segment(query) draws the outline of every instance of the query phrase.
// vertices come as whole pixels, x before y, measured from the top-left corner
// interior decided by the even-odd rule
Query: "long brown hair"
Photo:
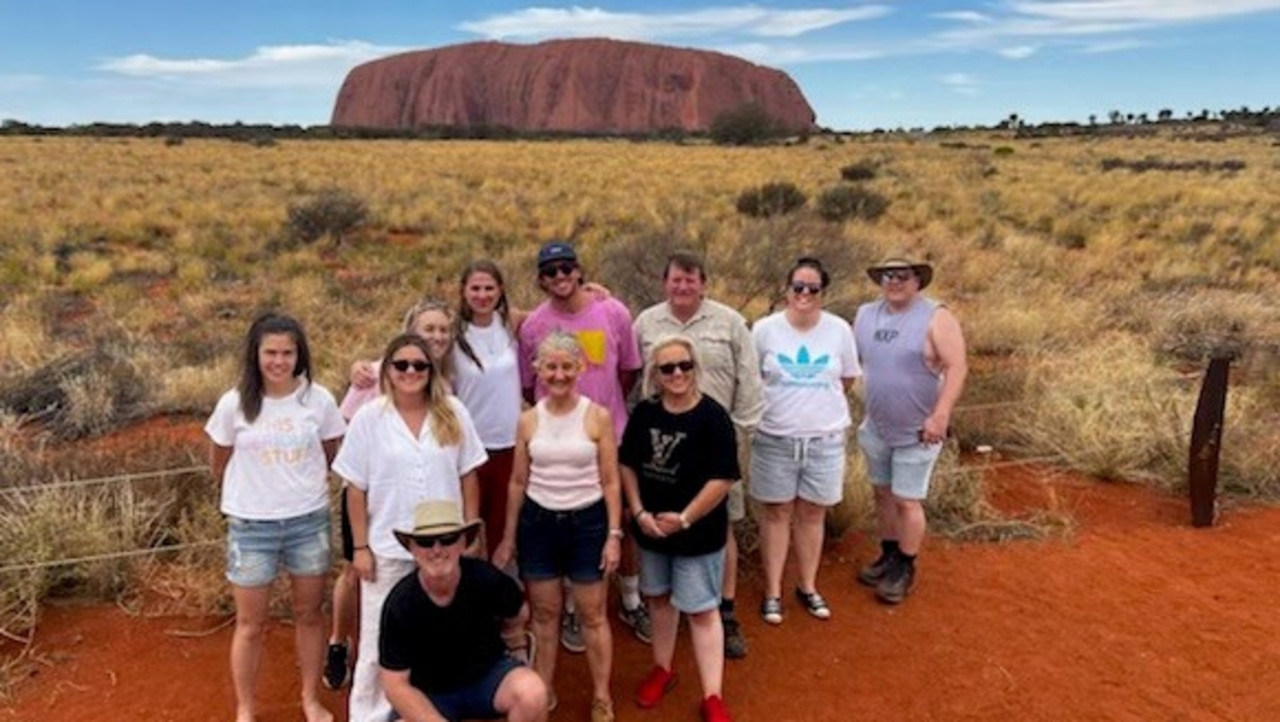
[[[471,276],[477,273],[483,273],[492,277],[498,286],[499,298],[494,308],[499,320],[514,338],[515,332],[512,326],[508,301],[503,274],[495,262],[488,259],[479,259],[469,263],[462,271],[459,286],[459,311],[455,319],[454,342],[463,353],[483,371],[483,365],[465,335],[466,327],[473,322],[473,313],[466,300],[466,286]]]

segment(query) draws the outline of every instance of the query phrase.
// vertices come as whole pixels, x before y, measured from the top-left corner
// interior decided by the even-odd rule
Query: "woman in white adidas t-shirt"
[[[795,591],[798,602],[815,618],[829,619],[830,609],[815,587],[822,549],[826,509],[841,501],[845,462],[846,433],[852,421],[845,393],[860,372],[852,329],[847,321],[822,310],[822,297],[831,279],[819,260],[803,257],[795,262],[787,277],[785,309],[758,321],[751,330],[760,359],[766,409],[751,441],[749,494],[763,504],[764,514],[760,522],[765,591],[760,614],[768,624],[781,624],[783,616],[781,588],[783,570],[789,548],[794,549],[799,577]]]
[[[329,390],[311,382],[311,360],[305,333],[297,320],[281,314],[267,313],[255,320],[248,331],[238,387],[223,394],[204,429],[212,441],[211,462],[213,476],[221,485],[221,509],[228,521],[227,578],[232,584],[236,610],[236,625],[231,647],[231,667],[237,702],[237,722],[254,720],[256,680],[267,620],[271,586],[281,565],[291,574],[297,658],[301,674],[302,708],[308,722],[333,720],[318,698],[325,631],[321,608],[331,562],[328,469],[346,427]]]

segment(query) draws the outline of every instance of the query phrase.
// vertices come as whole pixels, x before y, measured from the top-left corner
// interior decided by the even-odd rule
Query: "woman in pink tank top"
[[[609,411],[578,393],[577,380],[585,365],[582,349],[574,335],[555,331],[539,345],[534,366],[548,394],[533,408],[522,413],[519,422],[503,539],[494,552],[492,562],[500,568],[515,556],[530,599],[537,650],[533,666],[552,690],[563,598],[562,578],[567,577],[584,629],[593,688],[591,722],[611,722],[614,718],[610,689],[612,641],[606,614],[606,576],[616,569],[620,554],[620,487],[617,462],[617,444]]]

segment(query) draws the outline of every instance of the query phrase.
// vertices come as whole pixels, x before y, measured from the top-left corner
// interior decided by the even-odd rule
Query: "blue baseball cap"
[[[577,263],[578,260],[574,249],[569,243],[562,241],[552,241],[543,245],[539,251],[537,257],[537,263],[539,267],[549,263],[560,261],[566,261]]]

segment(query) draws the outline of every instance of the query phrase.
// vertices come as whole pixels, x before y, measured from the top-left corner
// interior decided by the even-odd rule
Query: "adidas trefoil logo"
[[[785,373],[795,379],[807,380],[815,377],[828,367],[830,360],[828,353],[811,360],[808,347],[801,345],[794,360],[785,354],[779,353],[777,357],[779,365]]]

